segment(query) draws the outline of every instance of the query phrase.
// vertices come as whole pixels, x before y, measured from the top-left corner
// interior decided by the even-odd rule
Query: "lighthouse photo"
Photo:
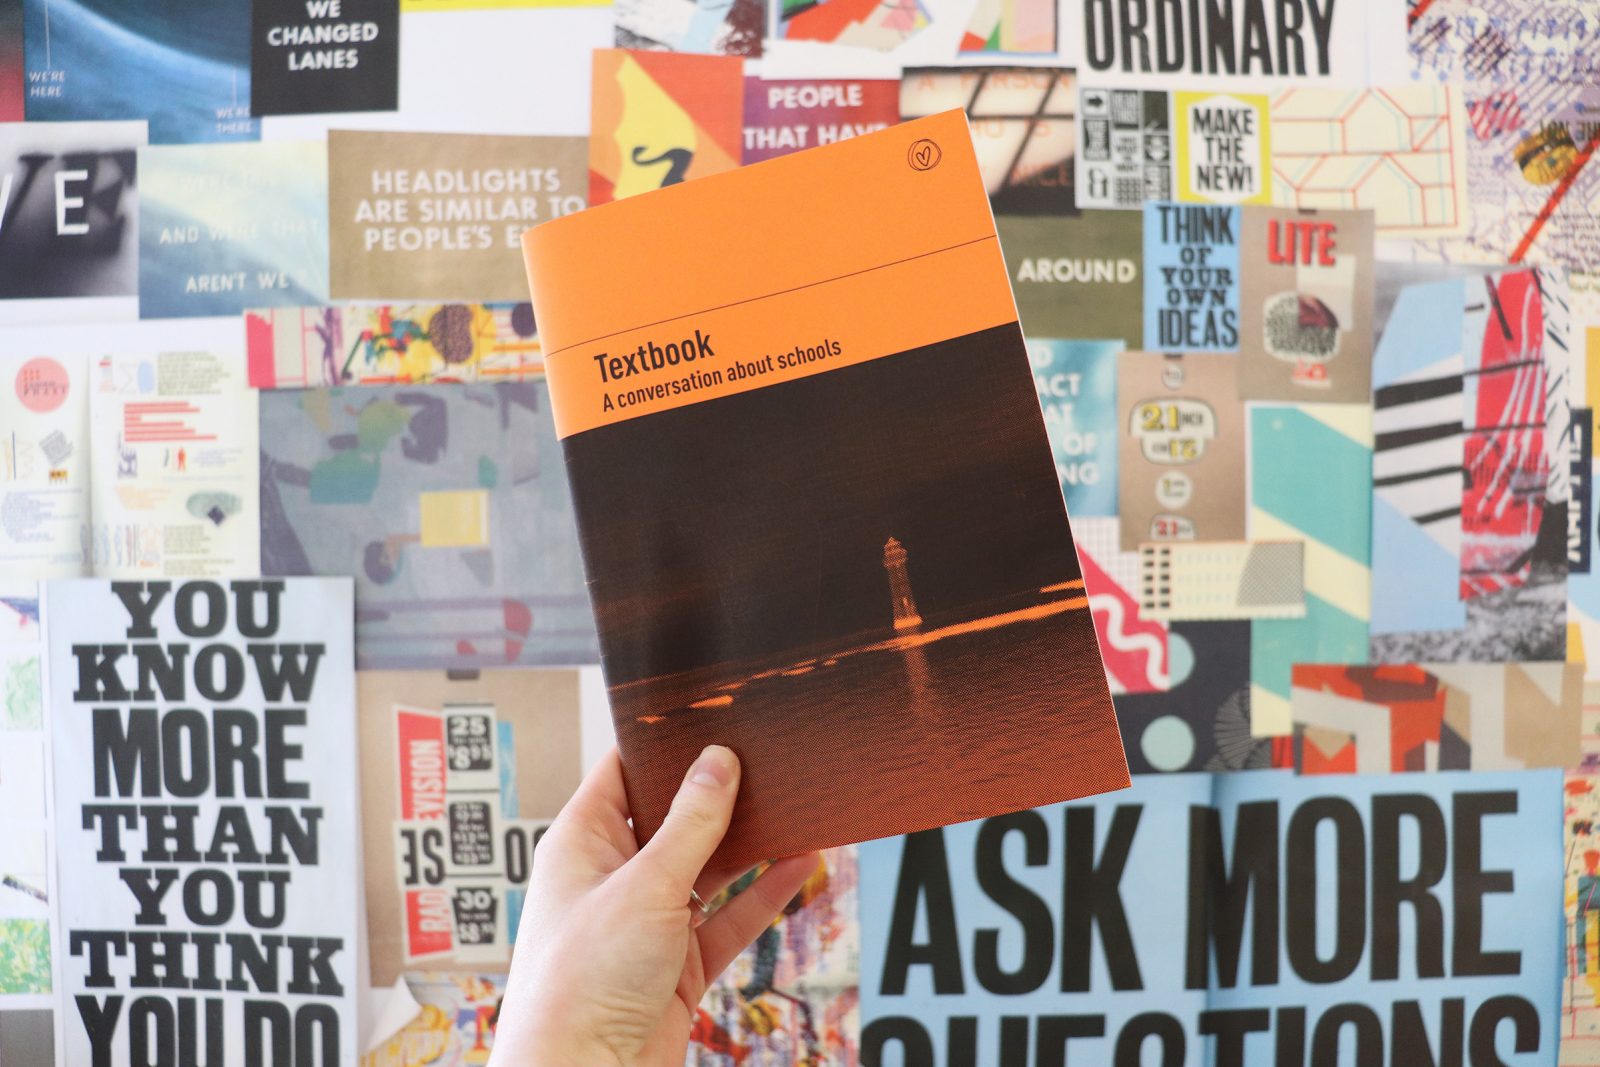
[[[921,626],[922,620],[917,611],[906,570],[907,552],[898,540],[892,537],[885,543],[883,563],[888,576],[893,625],[895,630],[915,630]]]
[[[779,855],[814,840],[819,826],[845,842],[1051,802],[1070,778],[1085,791],[1121,786],[1127,777],[1075,549],[1019,326],[1012,323],[921,348],[577,433],[564,440],[633,818],[647,828],[664,816],[684,766],[709,742],[736,749],[745,771],[725,855],[741,859],[748,820],[761,819],[760,855]]]

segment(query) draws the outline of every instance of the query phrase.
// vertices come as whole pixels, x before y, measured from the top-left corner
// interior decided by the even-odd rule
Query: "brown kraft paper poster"
[[[1251,205],[1243,206],[1239,249],[1241,268],[1240,394],[1245,399],[1299,402],[1369,402],[1371,389],[1374,233],[1372,211],[1304,211]]]
[[[401,887],[406,862],[398,853],[396,823],[400,820],[402,787],[396,708],[448,714],[452,708],[492,709],[497,723],[509,723],[514,743],[514,779],[518,820],[553,819],[581,780],[579,674],[573,669],[464,671],[361,671],[357,675],[364,864],[371,981],[375,987],[390,987],[405,969],[483,973],[506,971],[510,945],[499,951],[454,952],[407,964],[405,952],[407,926]],[[446,877],[444,884],[489,881]],[[466,781],[468,788],[487,789],[488,781]],[[496,826],[510,826],[496,815]],[[446,770],[446,789],[454,784]],[[486,793],[498,806],[498,794]]]
[[[1240,540],[1245,537],[1245,453],[1243,408],[1238,396],[1238,357],[1232,354],[1167,354],[1147,352],[1123,352],[1118,363],[1119,451],[1119,511],[1123,551],[1136,551],[1140,542]]]
[[[530,226],[586,207],[586,139],[575,137],[536,137],[365,131],[331,131],[328,138],[329,178],[330,287],[332,299],[527,301],[527,286],[521,251],[521,235]]]

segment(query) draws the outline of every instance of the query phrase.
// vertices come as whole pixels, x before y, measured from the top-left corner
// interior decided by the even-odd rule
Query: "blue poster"
[[[178,4],[165,0],[23,0],[26,79],[25,113],[28,121],[148,119],[151,144],[252,140],[259,139],[259,120],[250,117],[250,0],[207,0],[203,3]]]
[[[1033,338],[1028,341],[1028,350],[1046,427],[1069,515],[1074,518],[1116,516],[1117,502],[1116,356],[1124,347],[1120,340],[1074,340]]]
[[[141,151],[140,314],[143,318],[237,315],[248,309],[324,303],[328,295],[327,154],[323,143],[270,143],[152,147]]]
[[[1556,1064],[1563,911],[1562,778],[1560,771],[1306,778],[1268,772],[1135,778],[1133,788],[1107,796],[861,845],[861,1063],[867,1067],[1082,1064],[1239,1065],[1493,1063],[1527,1067]]]
[[[599,660],[594,618],[586,592],[568,481],[543,380],[493,383],[374,386],[260,392],[261,567],[263,575],[354,574],[356,593],[355,655],[358,669],[464,669],[593,663]]]
[[[1466,282],[1456,279],[1402,288],[1375,350],[1373,371],[1375,447],[1372,546],[1372,634],[1464,629],[1467,613],[1460,595],[1462,470],[1465,466],[1461,426],[1467,411],[1463,397]]]
[[[1239,347],[1239,228],[1241,216],[1240,208],[1150,202],[1144,203],[1144,349],[1155,352],[1236,352]]]
[[[1186,812],[1211,801],[1211,775],[1136,776],[1132,789],[1076,804],[1050,807],[859,845],[861,886],[861,1062],[879,1067],[953,1067],[958,1064],[1038,1064],[1037,1047],[1066,1043],[1068,1053],[1042,1062],[1110,1064],[1115,1036],[1136,1016],[1159,1011],[1179,1020],[1187,1045],[1196,1046],[1194,1020],[1207,1004],[1205,990],[1185,990],[1182,915],[1187,890],[1181,857],[1187,852]],[[1108,845],[1127,858],[1119,881],[1114,870],[1069,909],[1063,890],[1066,878],[1097,862],[1107,872]],[[1203,1064],[1197,1049],[1180,1063]],[[1065,856],[1070,834],[1075,855]]]

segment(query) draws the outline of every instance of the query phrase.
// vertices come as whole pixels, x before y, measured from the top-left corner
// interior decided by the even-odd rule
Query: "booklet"
[[[741,756],[745,780],[718,863],[751,861],[1013,811],[1126,786],[1128,778],[1078,560],[1007,275],[965,117],[954,111],[554,220],[530,231],[524,243],[556,428],[563,445],[635,829],[644,840],[658,828],[687,769],[704,744],[726,743]]]
[[[31,579],[94,576],[122,579],[164,577],[242,577],[260,573],[257,392],[247,387],[243,365],[207,352],[166,352],[153,355],[111,355],[94,358],[38,356],[0,363],[0,426],[7,430],[0,452],[0,569],[11,577]]]

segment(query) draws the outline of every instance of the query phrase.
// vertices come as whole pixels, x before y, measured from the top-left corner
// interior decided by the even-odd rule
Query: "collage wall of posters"
[[[491,1054],[534,855],[551,822],[614,737],[573,496],[546,375],[562,326],[535,318],[522,236],[543,222],[955,110],[964,112],[1010,285],[1056,473],[1133,788],[1082,801],[834,849],[694,1009],[686,1064],[702,1067],[1261,1063],[1600,1065],[1600,305],[1600,21],[1588,0],[1275,1],[781,0],[0,0],[0,1066],[164,1063],[483,1067]],[[764,249],[682,233],[680,255],[740,263],[754,298],[774,265]],[[926,285],[923,310],[974,302],[960,287]],[[782,205],[800,224],[831,209],[812,191]],[[596,303],[618,300],[613,272],[581,279]],[[981,448],[960,419],[940,433]]]

